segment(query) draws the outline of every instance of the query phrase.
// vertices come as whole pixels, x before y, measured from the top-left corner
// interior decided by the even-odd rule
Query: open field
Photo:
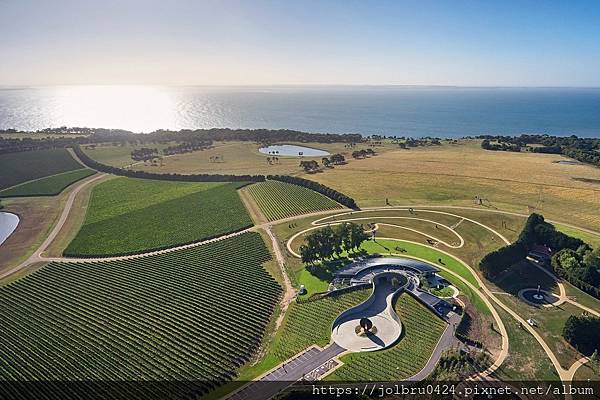
[[[345,355],[341,359],[345,364],[328,376],[326,380],[351,381],[393,381],[405,379],[417,373],[425,366],[446,326],[444,322],[406,292],[399,296],[395,305],[395,309],[399,316],[402,323],[402,335],[399,342],[388,349],[376,352],[368,352]]]
[[[0,197],[21,197],[44,196],[53,196],[58,194],[70,185],[95,173],[92,169],[85,169],[74,170],[46,177],[20,184],[0,191]]]
[[[509,354],[505,361],[493,375],[501,379],[505,379],[511,381],[527,381],[558,380],[559,378],[553,365],[535,338],[526,330],[519,326],[517,322],[507,313],[499,307],[495,307],[503,322],[508,332],[509,344]]]
[[[118,167],[125,167],[138,162],[131,159],[131,152],[134,150],[143,148],[156,148],[159,152],[163,149],[175,143],[150,143],[142,145],[133,145],[129,144],[121,145],[114,145],[111,143],[103,143],[92,146],[81,146],[81,148],[88,156],[101,163]],[[139,163],[143,165],[143,161]]]
[[[127,254],[168,247],[193,242],[238,230],[251,226],[252,222],[239,197],[237,189],[242,183],[189,183],[123,178],[117,178],[97,185],[93,190],[89,208],[83,226],[64,253],[70,256],[89,256]]]
[[[283,182],[269,180],[264,182],[254,184],[248,187],[248,191],[253,197],[262,212],[269,221],[280,219],[316,211],[342,208],[339,204],[325,196],[304,187]]]
[[[6,189],[19,184],[32,180],[69,171],[81,169],[82,165],[76,161],[66,149],[52,149],[48,150],[41,150],[2,154],[0,156],[0,185],[0,189]]]
[[[194,380],[206,390],[234,378],[236,371],[256,350],[282,290],[262,265],[271,258],[258,233],[248,233],[230,239],[167,254],[127,261],[85,264],[53,263],[0,289],[3,327],[0,333],[0,375],[3,379],[116,380]]]
[[[477,141],[467,141],[460,145],[446,145],[435,147],[390,151],[369,159],[351,162],[326,173],[313,175],[310,178],[335,189],[352,197],[362,206],[384,206],[386,197],[392,205],[419,204],[461,205],[476,206],[475,195],[485,199],[480,207],[495,208],[524,213],[534,209],[548,218],[560,221],[567,219],[571,222],[594,230],[600,223],[600,215],[596,212],[600,206],[600,185],[573,180],[578,177],[600,179],[600,169],[587,165],[566,165],[553,162],[564,158],[556,155],[525,153],[496,152],[481,150]],[[565,209],[569,216],[565,218]]]
[[[233,174],[297,175],[304,172],[299,165],[300,160],[316,160],[321,164],[322,157],[303,157],[279,156],[279,161],[269,164],[266,159],[271,156],[259,152],[259,145],[252,142],[215,142],[212,148],[206,150],[164,157],[162,166],[143,165],[145,163],[137,163],[131,168],[158,173],[174,173],[189,174],[210,173]],[[123,167],[133,163],[130,157],[131,151],[135,148],[147,147],[160,149],[169,145],[147,144],[143,146],[120,146],[104,145],[92,150],[83,149],[92,158],[100,162],[116,166]],[[288,144],[294,144],[326,150],[332,154],[341,152],[347,159],[351,158],[352,151],[369,148],[367,144],[359,144],[352,149],[346,148],[344,143],[297,143],[292,142]],[[381,152],[394,148],[390,143],[375,148],[376,151]],[[216,162],[211,161],[211,157],[219,157],[220,161]],[[334,169],[327,169],[326,173]]]
[[[537,307],[529,305],[516,297],[512,296],[502,296],[501,301],[526,320],[530,318],[536,321],[537,325],[535,329],[543,338],[546,343],[550,346],[562,367],[567,369],[578,359],[582,356],[562,338],[562,330],[565,323],[569,316],[574,315],[579,315],[584,311],[574,305],[568,303],[564,303],[555,307]]]

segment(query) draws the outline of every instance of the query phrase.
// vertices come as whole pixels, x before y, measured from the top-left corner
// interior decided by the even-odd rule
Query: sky
[[[600,1],[510,1],[419,0],[415,1],[253,0],[102,0],[0,0],[0,85],[68,85],[75,84],[272,85],[299,84],[386,85],[525,86],[569,86],[600,87]]]

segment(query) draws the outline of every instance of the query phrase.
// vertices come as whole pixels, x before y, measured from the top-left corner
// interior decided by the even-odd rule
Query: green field
[[[394,308],[400,317],[403,329],[400,341],[392,347],[383,351],[358,353],[346,355],[341,358],[344,365],[328,376],[326,380],[345,381],[394,381],[408,378],[419,372],[426,364],[446,326],[446,324],[423,305],[406,292],[399,296]]]
[[[0,191],[0,197],[18,197],[41,196],[51,196],[59,194],[70,185],[95,173],[93,170],[84,168],[46,177],[31,181]]]
[[[328,344],[331,338],[331,330],[335,318],[344,311],[365,301],[371,294],[371,289],[362,289],[305,303],[293,303],[290,307],[280,330],[271,347],[270,353],[267,357],[267,362],[270,357],[276,364],[289,358],[315,344],[321,346]]]
[[[232,379],[237,369],[252,357],[258,346],[281,293],[281,288],[262,266],[272,257],[258,233],[247,233],[236,237],[201,246],[157,256],[126,261],[97,263],[53,263],[19,280],[0,288],[0,318],[2,322],[0,333],[0,379],[37,380],[101,380],[105,381],[146,380],[177,380],[196,381],[205,391]],[[168,397],[169,393],[155,393],[157,398]],[[168,390],[167,386],[157,385],[156,390]]]
[[[342,207],[338,203],[318,193],[306,188],[297,185],[276,181],[267,181],[251,185],[248,189],[262,212],[269,221],[272,221],[298,215],[317,211],[334,209]]]
[[[66,149],[52,149],[48,150],[41,150],[2,154],[1,153],[0,157],[0,189],[4,189],[32,180],[82,168],[82,165],[77,162]]]
[[[192,183],[124,178],[117,178],[100,184],[93,190],[89,208],[82,228],[63,254],[70,256],[96,256],[137,253],[154,249],[159,249],[202,240],[242,229],[252,225],[252,221],[241,201],[237,189],[244,183]]]

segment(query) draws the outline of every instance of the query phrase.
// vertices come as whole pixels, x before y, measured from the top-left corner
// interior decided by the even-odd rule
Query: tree
[[[344,224],[343,224],[339,226],[333,231],[332,241],[334,252],[338,257],[343,252],[344,248],[344,239],[346,234],[347,236],[348,231],[345,227],[344,229]]]
[[[351,239],[352,249],[358,249],[364,241],[368,240],[369,236],[364,231],[364,229],[362,225],[355,224],[351,224],[351,229],[350,227],[351,233]]]
[[[336,244],[335,233],[331,226],[328,225],[320,231],[320,235],[319,239],[321,244],[322,258],[330,258],[334,255],[335,249]]]
[[[345,162],[345,158],[342,154],[336,153],[338,154],[333,154],[330,158],[331,162],[332,162],[337,165],[342,164]]]
[[[583,258],[583,262],[584,264],[587,268],[591,268],[596,270],[600,270],[600,248],[597,248],[592,251],[588,252]]]
[[[352,229],[352,223],[342,223],[339,228],[338,232],[341,237],[344,249],[349,252],[353,247],[352,246],[352,235],[351,237]]]
[[[309,246],[303,245],[299,248],[301,254],[301,258],[303,263],[313,264],[317,259],[316,254],[313,248]]]
[[[591,355],[600,348],[600,335],[596,332],[600,331],[600,318],[598,317],[585,315],[572,315],[567,320],[563,328],[563,336],[567,342],[576,348],[583,354],[590,356]]]
[[[325,157],[322,158],[322,163],[324,167],[329,167],[331,166],[331,162],[329,158]]]
[[[310,160],[306,161],[304,160],[300,162],[300,168],[301,166],[304,170],[304,171],[309,173],[314,172],[317,170],[318,170],[319,166],[317,162],[313,160]]]

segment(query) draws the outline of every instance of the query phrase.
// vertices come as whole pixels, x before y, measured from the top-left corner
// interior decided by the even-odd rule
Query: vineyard
[[[50,196],[59,194],[66,188],[72,184],[95,173],[95,171],[88,169],[79,169],[31,181],[0,191],[0,197],[15,197],[38,196]]]
[[[290,306],[279,335],[276,338],[272,346],[272,353],[278,361],[283,361],[295,355],[310,346],[316,344],[323,347],[330,341],[332,325],[336,317],[344,311],[365,301],[371,295],[371,289],[361,289],[334,296],[330,296],[314,301],[303,303],[295,303]]]
[[[66,149],[51,149],[49,150],[42,150],[0,154],[0,172],[0,189],[4,189],[32,180],[82,168],[82,165],[77,162]]]
[[[341,208],[339,204],[332,200],[316,192],[301,186],[273,180],[263,182],[252,185],[248,189],[266,218],[270,221],[317,211]]]
[[[94,263],[53,263],[19,280],[0,288],[0,317],[2,324],[0,331],[0,380],[33,380],[66,381],[88,380],[111,381],[150,381],[148,386],[155,398],[169,398],[172,390],[183,390],[187,385],[150,385],[165,380],[194,382],[194,391],[206,392],[234,378],[238,368],[251,358],[260,343],[266,325],[281,294],[281,288],[262,266],[271,256],[258,233],[246,233],[229,239],[157,256],[125,261]],[[129,390],[138,391],[143,387],[132,385]]]
[[[98,256],[136,253],[175,246],[214,237],[246,228],[252,225],[252,221],[240,199],[237,190],[243,183],[189,183],[126,178],[118,178],[101,183],[93,190],[89,208],[82,228],[63,253],[68,256]]]
[[[343,356],[342,360],[345,364],[326,379],[332,380],[351,381],[394,381],[406,379],[417,373],[425,366],[446,326],[445,323],[409,294],[403,293],[399,297],[395,306],[396,311],[400,317],[403,327],[403,335],[398,343],[390,349],[374,352],[359,353]]]

